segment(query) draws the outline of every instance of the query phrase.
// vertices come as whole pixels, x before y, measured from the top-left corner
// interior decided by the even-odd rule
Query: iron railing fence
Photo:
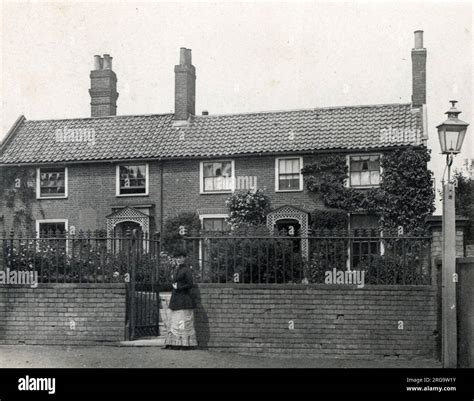
[[[338,232],[330,231],[312,232],[313,236],[300,237],[261,235],[234,235],[230,233],[203,232],[174,239],[171,249],[156,235],[129,233],[124,236],[112,235],[103,231],[70,233],[66,232],[28,233],[0,233],[0,269],[36,272],[39,283],[87,283],[128,282],[133,264],[136,289],[146,291],[152,282],[167,290],[171,288],[171,273],[175,265],[173,254],[180,249],[184,250],[193,269],[196,283],[321,283],[348,284],[347,280],[355,279],[357,272],[363,275],[364,284],[413,285],[431,285],[431,236],[376,235],[372,230],[355,232]]]
[[[182,241],[198,282],[219,283],[316,283],[348,284],[359,276],[367,284],[406,285],[431,285],[431,238],[427,236],[390,236],[370,235],[370,231],[360,235],[324,232],[317,236],[299,237],[277,236],[237,236],[209,233],[192,237],[185,237]]]
[[[159,277],[160,253],[160,242],[158,237],[145,234],[138,235],[131,232],[123,236],[108,234],[104,231],[80,231],[76,233],[47,231],[38,233],[34,232],[26,233],[4,232],[0,234],[0,269],[12,271],[35,272],[39,283],[109,283],[130,282],[130,271],[134,258],[136,262],[136,286],[154,281],[168,282],[167,277]]]

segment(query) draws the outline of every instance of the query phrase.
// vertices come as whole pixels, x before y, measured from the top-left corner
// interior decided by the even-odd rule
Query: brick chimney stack
[[[190,115],[195,115],[195,83],[196,79],[195,68],[192,64],[191,49],[181,48],[180,51],[180,63],[174,67],[175,75],[175,120],[181,121],[183,120],[187,120]]]
[[[412,58],[412,107],[420,107],[426,104],[426,64],[427,52],[423,45],[423,31],[419,30],[414,32],[415,38],[415,46],[412,50],[411,56]]]
[[[90,74],[91,82],[91,87],[89,91],[91,98],[91,117],[115,116],[117,108],[116,102],[119,95],[117,91],[117,79],[116,75],[112,69],[112,57],[105,53],[102,58],[99,54],[94,56],[94,70],[92,70]]]

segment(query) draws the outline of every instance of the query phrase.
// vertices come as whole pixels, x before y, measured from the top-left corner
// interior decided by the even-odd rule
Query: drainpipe
[[[164,228],[163,219],[163,170],[164,162],[165,161],[161,160],[160,167],[160,244],[163,237],[163,226]]]

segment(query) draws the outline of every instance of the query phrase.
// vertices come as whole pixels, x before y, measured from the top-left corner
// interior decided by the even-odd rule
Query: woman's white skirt
[[[185,309],[183,310],[170,311],[170,315],[168,327],[168,333],[166,338],[165,345],[178,346],[197,346],[196,335],[194,325],[194,309]]]

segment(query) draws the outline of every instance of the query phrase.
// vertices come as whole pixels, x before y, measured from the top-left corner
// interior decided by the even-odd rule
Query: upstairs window
[[[301,191],[303,188],[303,177],[301,173],[302,165],[303,164],[302,157],[293,157],[289,158],[276,158],[276,175],[275,179],[276,183],[276,191]]]
[[[56,167],[54,168],[37,168],[37,199],[63,198],[67,197],[67,167]]]
[[[362,156],[350,156],[349,160],[350,184],[351,187],[372,187],[380,185],[380,155],[364,155]]]
[[[200,187],[202,193],[209,193],[230,192],[233,190],[234,176],[234,162],[230,160],[223,161],[201,162],[200,168],[201,172]]]
[[[148,195],[148,164],[125,164],[117,166],[117,196],[133,196]]]

